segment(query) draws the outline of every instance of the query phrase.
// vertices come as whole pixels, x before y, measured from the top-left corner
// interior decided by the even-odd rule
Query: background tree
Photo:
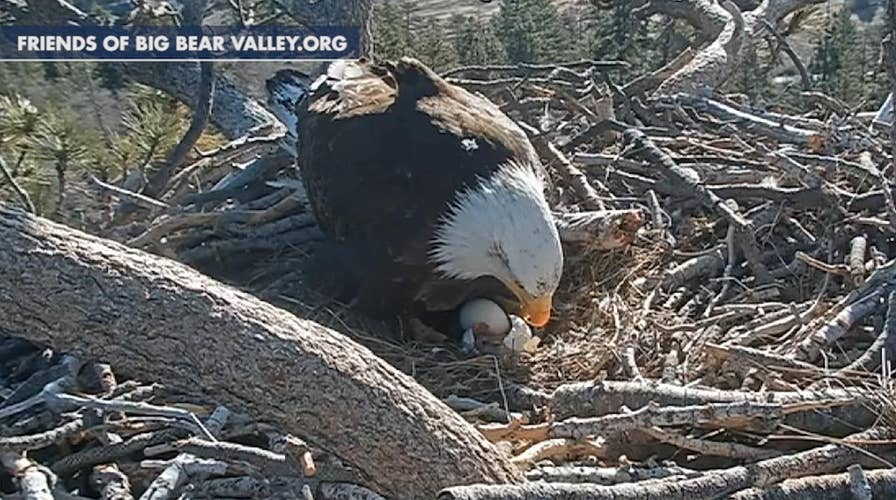
[[[533,63],[563,60],[569,53],[567,31],[562,22],[557,7],[549,0],[504,0],[495,19],[496,37],[502,42],[507,59],[510,63],[525,62]]]
[[[880,40],[883,36],[881,25],[860,25],[848,9],[842,8],[828,13],[820,38],[815,48],[809,69],[817,81],[818,88],[850,105],[856,105],[869,100],[876,101],[883,98],[885,76],[876,63]]]
[[[507,56],[502,41],[498,38],[494,24],[490,21],[472,16],[455,16],[450,24],[461,27],[454,38],[455,48],[459,63],[472,65],[501,64],[507,62]]]
[[[374,8],[372,23],[373,38],[376,46],[377,57],[388,59],[406,55],[414,54],[413,33],[411,26],[411,18],[413,11],[413,6],[408,2],[399,2],[391,0],[386,0]]]
[[[431,67],[436,71],[442,71],[457,66],[460,60],[454,38],[446,28],[445,23],[437,21],[415,38],[414,48],[413,52],[420,60]]]

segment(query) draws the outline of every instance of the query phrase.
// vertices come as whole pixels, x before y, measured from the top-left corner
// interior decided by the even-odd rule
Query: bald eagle
[[[413,57],[376,64],[365,60],[335,62],[310,87],[296,106],[297,162],[312,210],[329,242],[309,271],[340,282],[339,288],[361,311],[378,318],[454,310],[475,297],[493,298],[533,326],[543,327],[551,317],[552,301],[564,268],[562,247],[545,194],[547,177],[535,150],[522,129],[489,100],[449,83]]]

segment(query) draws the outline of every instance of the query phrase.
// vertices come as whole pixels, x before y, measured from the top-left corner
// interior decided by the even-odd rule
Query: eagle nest
[[[547,195],[562,240],[565,262],[549,325],[534,332],[540,343],[526,352],[470,356],[409,316],[376,321],[308,287],[301,267],[323,240],[290,149],[295,129],[240,140],[203,154],[173,179],[160,207],[144,206],[114,230],[117,237],[131,245],[180,260],[291,311],[351,336],[443,398],[454,395],[497,400],[514,385],[549,390],[565,383],[603,378],[658,379],[683,384],[699,383],[722,389],[813,386],[836,369],[841,382],[873,383],[881,346],[869,344],[877,333],[894,327],[885,311],[896,311],[890,289],[896,207],[880,169],[889,161],[885,141],[864,115],[841,115],[834,101],[807,95],[806,110],[755,109],[735,95],[651,95],[651,82],[643,81],[628,94],[616,86],[596,82],[595,74],[609,69],[585,62],[569,65],[465,69],[444,80],[487,97],[527,133],[551,181]],[[274,104],[291,107],[302,95]]]

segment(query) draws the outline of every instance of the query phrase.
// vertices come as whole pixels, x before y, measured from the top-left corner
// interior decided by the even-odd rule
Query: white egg
[[[488,299],[478,298],[467,302],[460,308],[459,317],[460,326],[463,331],[474,328],[478,324],[483,323],[488,326],[488,333],[495,335],[506,335],[510,330],[512,325],[510,319],[503,309],[496,303]]]

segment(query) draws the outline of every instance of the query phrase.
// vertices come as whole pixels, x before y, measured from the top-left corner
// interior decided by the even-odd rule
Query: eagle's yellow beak
[[[534,327],[542,327],[547,324],[550,319],[552,304],[552,295],[550,294],[538,297],[533,297],[518,285],[512,282],[506,284],[519,301],[520,307],[520,315],[525,322]]]
[[[546,296],[534,298],[526,297],[521,297],[521,315],[524,320],[532,326],[537,327],[542,327],[547,324],[550,319],[552,303],[552,295],[546,295]]]

